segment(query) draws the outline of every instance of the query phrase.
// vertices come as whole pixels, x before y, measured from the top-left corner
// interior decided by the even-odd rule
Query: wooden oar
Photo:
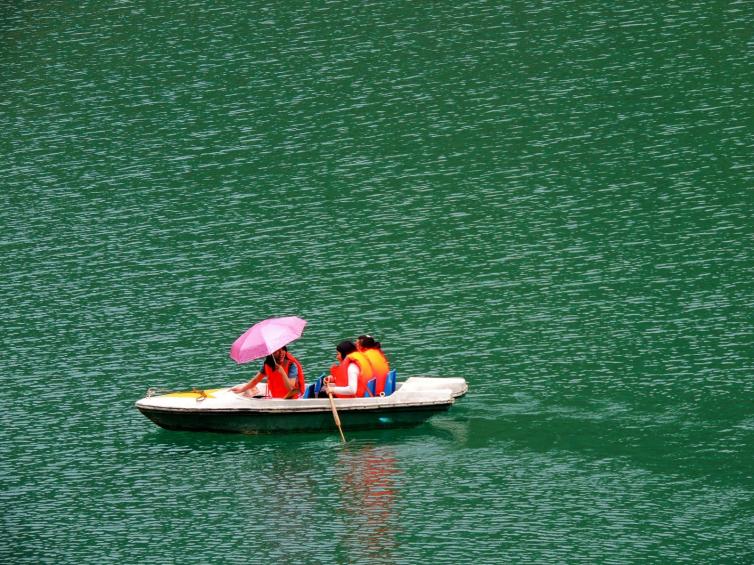
[[[346,444],[346,440],[343,433],[339,416],[337,412],[332,394],[329,387],[329,383],[325,383],[325,387],[329,398],[334,420],[339,431],[342,442]]]

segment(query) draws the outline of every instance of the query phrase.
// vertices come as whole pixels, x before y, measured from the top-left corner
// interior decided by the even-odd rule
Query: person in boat
[[[339,363],[332,366],[329,374],[325,379],[325,385],[324,390],[320,391],[320,395],[326,395],[328,390],[336,397],[343,398],[364,397],[367,390],[367,383],[372,377],[372,371],[370,363],[364,354],[359,352],[353,342],[348,339],[339,343],[336,347],[336,357]]]
[[[267,397],[288,399],[297,398],[302,394],[305,386],[304,373],[300,363],[284,346],[266,357],[258,373],[249,382],[231,388],[231,391],[246,396],[257,396],[259,393],[256,385],[265,378],[267,379]]]
[[[371,365],[373,377],[376,379],[375,394],[380,395],[384,390],[386,378],[390,370],[390,365],[384,353],[381,348],[381,344],[369,335],[362,335],[357,338],[356,343],[357,350],[365,356]]]

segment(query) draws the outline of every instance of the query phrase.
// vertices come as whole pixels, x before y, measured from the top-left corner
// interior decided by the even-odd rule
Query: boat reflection
[[[367,444],[357,445],[348,444],[338,455],[339,489],[342,507],[346,514],[344,521],[348,523],[348,534],[341,541],[341,551],[355,559],[368,561],[393,562],[393,553],[396,547],[395,534],[398,530],[399,522],[396,510],[397,487],[400,483],[401,473],[398,467],[396,453],[391,446]]]

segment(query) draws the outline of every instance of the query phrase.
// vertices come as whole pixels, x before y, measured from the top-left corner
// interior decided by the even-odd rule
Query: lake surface
[[[754,47],[752,2],[604,2],[323,2],[35,2],[21,0],[0,6],[0,308],[4,394],[0,403],[0,561],[7,563],[751,563],[754,559]],[[337,341],[367,332],[377,336],[399,375],[465,376],[471,391],[448,412],[410,430],[348,432],[345,447],[335,434],[252,436],[165,432],[132,407],[151,385],[176,390],[231,385],[251,377],[255,369],[229,360],[230,343],[254,322],[278,315],[300,315],[310,323],[292,348],[310,379],[331,365]]]

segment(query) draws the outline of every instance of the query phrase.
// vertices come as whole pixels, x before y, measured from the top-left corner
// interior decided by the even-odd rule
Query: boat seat
[[[323,384],[323,380],[325,376],[325,373],[322,373],[315,381],[307,385],[301,398],[304,399],[312,398],[316,398]]]
[[[372,397],[376,396],[376,378],[371,378],[367,383],[368,392],[366,391],[365,390],[364,397]]]
[[[395,392],[397,375],[396,371],[397,370],[393,369],[388,372],[385,382],[384,391],[384,396],[389,396]]]
[[[326,375],[325,373],[322,373],[313,384],[314,386],[313,393],[313,397],[316,397],[320,391],[323,385],[323,382]]]

